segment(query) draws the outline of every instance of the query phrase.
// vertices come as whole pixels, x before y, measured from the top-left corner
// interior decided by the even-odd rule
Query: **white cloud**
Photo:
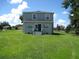
[[[11,11],[12,14],[22,14],[22,12],[20,10],[13,8]]]
[[[65,27],[71,22],[69,20],[65,20],[60,18],[60,20],[58,14],[55,13],[53,17],[54,17],[54,27],[57,27],[57,23],[59,25],[64,25]],[[65,11],[61,13],[64,15],[67,15],[69,13]]]
[[[62,25],[66,27],[69,23],[69,20],[67,23],[66,20],[60,19],[59,19],[55,21],[54,26],[55,27],[58,25],[56,24],[61,25]]]
[[[54,18],[55,21],[57,17],[57,16],[56,12],[53,16]]]
[[[54,20],[54,27],[56,27],[57,23],[57,17],[58,17],[56,13],[53,15],[54,19],[53,22]]]
[[[66,11],[63,11],[62,14],[66,15],[70,14]]]
[[[11,5],[12,4],[21,3],[23,1],[21,0],[10,0]]]
[[[66,21],[62,19],[59,19],[58,22],[59,25],[65,25],[65,23]]]
[[[23,1],[18,7],[18,8],[15,9],[14,7],[11,11],[12,14],[22,14],[22,12],[25,8],[29,8],[27,2]]]
[[[21,5],[18,6],[18,9],[21,10],[27,8],[29,8],[27,2],[23,1]]]
[[[15,8],[11,9],[11,12],[7,14],[5,14],[1,16],[0,17],[0,22],[6,21],[10,23],[10,25],[22,24],[21,23],[21,22],[19,18],[20,15],[22,14],[23,10],[28,8],[28,6],[27,2],[23,1],[22,2],[17,8]]]
[[[71,16],[74,16],[74,14],[71,14]]]
[[[21,24],[21,22],[19,18],[19,15],[11,14],[6,14],[1,16],[0,17],[0,22],[4,22],[5,21],[11,23],[9,24],[13,26],[14,25]]]

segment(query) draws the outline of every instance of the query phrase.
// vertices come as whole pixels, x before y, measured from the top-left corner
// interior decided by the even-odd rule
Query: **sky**
[[[62,4],[63,0],[0,0],[0,22],[2,22],[6,21],[10,23],[10,25],[15,26],[13,25],[21,24],[21,22],[19,18],[20,15],[22,15],[22,12],[35,11],[43,11],[50,12],[54,12],[54,27],[58,26],[57,25],[57,24],[67,26],[70,22],[69,17],[68,19],[69,10],[64,9],[62,6]]]

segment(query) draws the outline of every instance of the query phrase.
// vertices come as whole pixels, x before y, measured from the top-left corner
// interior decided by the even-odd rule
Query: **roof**
[[[22,12],[25,13],[50,13],[54,14],[54,12],[50,12],[40,11],[33,11],[29,12]]]

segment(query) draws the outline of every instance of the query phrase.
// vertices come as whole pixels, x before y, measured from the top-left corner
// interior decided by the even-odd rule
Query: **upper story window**
[[[34,14],[32,15],[33,19],[36,19],[36,14]]]
[[[46,20],[49,20],[50,18],[50,14],[46,14],[45,17]]]
[[[49,16],[47,16],[46,19],[49,19]]]

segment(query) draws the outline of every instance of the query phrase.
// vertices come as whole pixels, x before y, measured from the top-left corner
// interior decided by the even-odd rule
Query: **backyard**
[[[25,34],[21,31],[15,30],[6,30],[8,31],[4,31],[0,32],[0,59],[79,59],[79,37],[75,35],[71,34],[67,34],[63,32],[60,32],[60,35],[37,35]]]

